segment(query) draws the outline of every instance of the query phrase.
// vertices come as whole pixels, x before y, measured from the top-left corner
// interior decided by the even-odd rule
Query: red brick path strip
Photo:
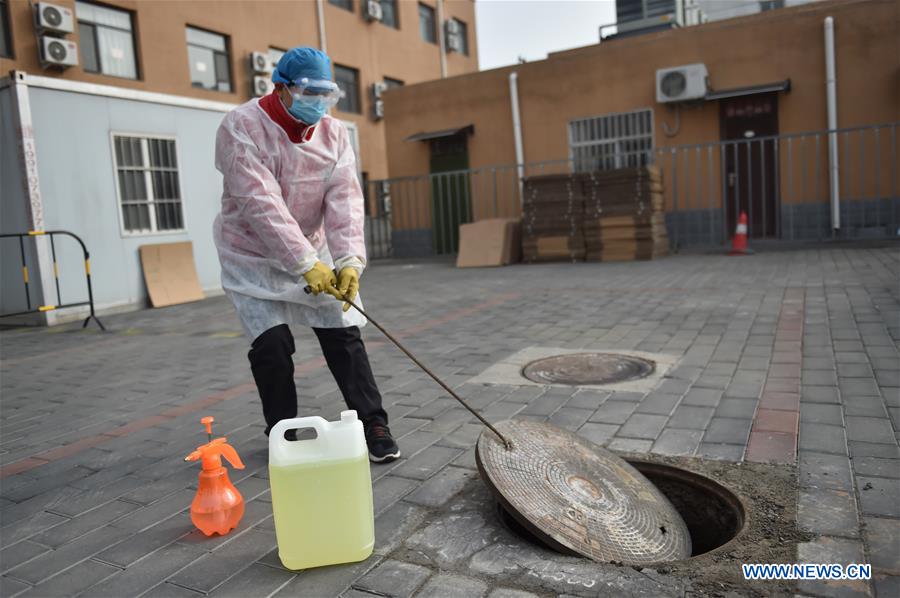
[[[36,468],[51,462],[68,457],[127,434],[142,430],[181,416],[203,410],[217,403],[235,398],[256,389],[255,383],[245,383],[217,393],[123,425],[106,432],[74,441],[56,448],[41,452],[0,467],[0,479]],[[455,320],[477,313],[518,298],[521,293],[507,293],[469,307],[450,312],[439,318],[428,320],[417,325],[400,331],[396,336],[401,338],[417,334]],[[325,358],[319,357],[298,364],[295,368],[295,377],[325,367]],[[370,349],[387,345],[386,341],[376,341],[368,344]]]
[[[749,461],[793,464],[796,460],[799,431],[800,388],[805,291],[799,288],[788,288],[785,292],[776,329],[773,356],[767,374],[766,382],[752,425],[745,459]]]

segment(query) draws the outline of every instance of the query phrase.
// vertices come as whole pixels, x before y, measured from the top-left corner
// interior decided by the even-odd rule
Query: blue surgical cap
[[[332,80],[330,59],[328,55],[317,49],[309,47],[296,47],[288,51],[280,58],[272,75],[272,82],[288,85],[304,77],[313,80]]]

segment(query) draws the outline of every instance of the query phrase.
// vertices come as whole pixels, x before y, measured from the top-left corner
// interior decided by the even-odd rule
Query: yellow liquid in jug
[[[359,459],[287,466],[269,466],[270,481],[277,540],[280,558],[285,567],[293,570],[365,560],[372,553],[374,545],[374,527],[372,494],[367,454],[363,454]]]

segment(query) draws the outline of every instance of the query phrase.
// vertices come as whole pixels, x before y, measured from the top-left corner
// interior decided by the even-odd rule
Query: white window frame
[[[569,152],[569,160],[573,170],[576,171],[577,162],[586,158],[576,157],[576,149],[603,146],[613,146],[614,168],[622,168],[630,166],[624,162],[632,154],[626,154],[622,149],[625,142],[649,141],[649,148],[643,151],[647,154],[647,164],[654,163],[655,149],[654,112],[652,108],[646,107],[628,111],[612,113],[574,119],[567,123],[567,132]],[[640,118],[644,114],[649,115],[649,131],[636,132],[625,131],[627,120]],[[583,127],[588,133],[581,137],[591,137],[574,142],[573,128],[578,126]],[[600,131],[600,135],[594,136],[591,132],[592,127],[594,131]],[[608,134],[603,135],[604,129]]]
[[[178,140],[176,136],[127,131],[110,131],[109,137],[115,189],[120,228],[120,236],[124,238],[160,236],[187,233],[184,205],[184,191],[180,175],[181,169],[181,161]],[[141,140],[142,163],[149,165],[149,157],[148,140],[153,139],[172,141],[174,145],[175,157],[178,165],[176,169],[176,176],[180,197],[180,204],[183,227],[178,229],[157,230],[155,203],[152,176],[152,170],[148,165],[144,169],[144,178],[148,196],[147,203],[151,226],[151,230],[131,231],[125,228],[124,207],[119,179],[119,168],[115,148],[115,137],[126,137],[137,138]]]

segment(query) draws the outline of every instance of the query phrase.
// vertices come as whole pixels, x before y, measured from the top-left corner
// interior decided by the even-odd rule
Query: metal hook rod
[[[346,296],[342,294],[342,300],[352,306],[370,322],[409,358],[454,398],[502,440],[507,450],[512,450],[512,443],[505,437],[490,423],[480,414],[470,406],[460,397],[445,383],[426,366],[422,363],[395,338],[377,322]],[[311,287],[307,286],[304,289],[306,295],[312,293]]]

